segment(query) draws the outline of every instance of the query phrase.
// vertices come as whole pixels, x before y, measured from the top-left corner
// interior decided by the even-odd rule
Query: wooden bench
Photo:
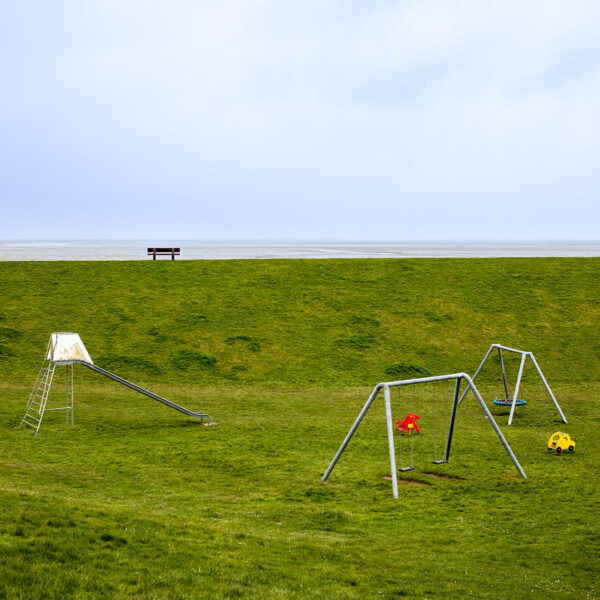
[[[152,256],[155,261],[157,256],[171,256],[172,260],[174,260],[176,255],[179,256],[180,254],[180,248],[147,248],[147,254]]]

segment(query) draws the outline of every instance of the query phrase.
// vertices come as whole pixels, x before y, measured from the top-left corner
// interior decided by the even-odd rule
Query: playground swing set
[[[387,425],[389,455],[393,497],[398,499],[398,481],[396,473],[414,470],[413,462],[415,437],[421,431],[416,422],[421,417],[416,414],[415,398],[417,386],[431,384],[432,388],[431,403],[432,413],[433,463],[440,465],[449,461],[457,409],[470,390],[477,400],[487,420],[492,427],[521,477],[526,479],[526,475],[480,394],[474,382],[495,348],[498,352],[505,397],[494,401],[496,405],[511,406],[508,424],[512,423],[515,407],[525,405],[525,401],[518,398],[525,362],[528,357],[532,362],[555,406],[562,421],[566,423],[566,419],[535,358],[531,352],[511,348],[493,343],[472,378],[467,373],[460,373],[380,383],[376,385],[320,481],[326,482],[328,478],[378,394],[383,390]],[[437,401],[436,384],[455,381],[451,404],[450,393],[446,392],[446,403],[449,416],[445,425],[445,450],[442,458],[438,458],[436,423]],[[412,408],[403,420],[395,422],[397,431],[401,433],[398,443],[398,454],[399,464],[397,469],[390,389],[396,387],[398,391],[407,386],[412,386]],[[521,357],[517,380],[512,398],[510,396],[503,356],[503,351],[517,354]],[[563,451],[572,452],[575,444],[565,433],[554,434],[547,446],[559,456]],[[402,447],[407,443],[410,445],[409,464],[403,464],[403,457],[408,451]],[[461,395],[460,390],[463,382],[467,385]]]
[[[526,401],[518,396],[526,360],[529,357],[555,406],[560,417],[563,422],[568,423],[549,385],[532,352],[508,347],[497,344],[492,344],[483,359],[473,376],[472,380],[475,381],[495,349],[497,351],[499,359],[502,379],[505,395],[501,398],[494,398],[493,403],[497,405],[511,407],[508,421],[508,425],[512,424],[513,419],[516,407],[525,405]],[[504,361],[503,352],[513,353],[520,356],[520,363],[516,383],[512,397],[509,390]],[[463,393],[459,401],[460,404],[470,389],[467,388]]]
[[[454,380],[454,387],[450,413],[445,435],[445,447],[443,457],[438,460],[434,434],[434,464],[443,464],[449,461],[461,385],[463,381],[473,393],[489,422],[508,454],[519,474],[524,479],[526,475],[499,428],[470,376],[466,372],[420,378],[378,383],[374,388],[320,481],[326,482],[330,475],[367,412],[381,391],[383,391],[387,428],[388,446],[393,497],[398,499],[398,487],[397,470],[401,472],[414,469],[413,456],[414,434],[410,436],[411,450],[410,463],[407,467],[402,464],[402,451],[399,452],[400,462],[399,469],[397,469],[391,398],[391,389],[413,386],[413,400],[416,386]],[[435,412],[436,393],[434,388],[433,403]]]

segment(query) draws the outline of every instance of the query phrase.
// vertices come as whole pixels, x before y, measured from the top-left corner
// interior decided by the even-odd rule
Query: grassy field
[[[0,263],[0,499],[0,598],[548,598],[599,598],[599,490],[600,259],[476,259],[356,260],[197,261],[108,263]],[[319,480],[373,386],[379,381],[421,375],[475,370],[491,341],[533,350],[570,423],[564,426],[530,366],[521,385],[527,402],[508,429],[506,408],[492,410],[529,478],[521,479],[471,396],[459,408],[450,464],[432,465],[434,442],[441,453],[447,390],[438,387],[436,401],[438,425],[434,436],[432,388],[423,389],[414,401],[423,433],[414,440],[415,470],[402,475],[399,500],[392,500],[383,401],[378,399],[326,485]],[[220,425],[208,428],[82,368],[75,370],[75,431],[66,427],[62,411],[46,414],[39,438],[17,427],[51,331],[78,331],[96,363],[191,409],[207,411]],[[563,428],[578,442],[574,454],[555,458],[544,449],[549,435]],[[481,377],[481,390],[488,404],[502,389],[493,365]],[[395,417],[414,409],[411,395],[394,396]],[[64,393],[64,373],[59,368],[52,401],[60,402]],[[514,380],[518,364],[514,357],[508,361],[509,376]],[[398,439],[406,461],[411,441]]]

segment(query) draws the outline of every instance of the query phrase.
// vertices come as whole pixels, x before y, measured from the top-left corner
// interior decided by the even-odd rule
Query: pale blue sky
[[[336,1],[104,1],[0,1],[0,239],[86,238],[413,240],[598,239],[600,218],[600,1],[429,0],[392,2]]]

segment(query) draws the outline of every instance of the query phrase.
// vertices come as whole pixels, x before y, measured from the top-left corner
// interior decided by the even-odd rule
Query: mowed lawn
[[[599,477],[600,259],[422,259],[418,260],[318,260],[79,263],[0,263],[0,501],[0,598],[548,598],[595,598],[599,597]],[[398,500],[392,499],[383,400],[378,398],[327,483],[319,480],[374,385],[381,380],[462,371],[473,373],[492,341],[533,351],[570,423],[562,424],[531,365],[526,369],[521,395],[528,400],[507,428],[507,408],[491,409],[529,478],[520,478],[472,395],[459,407],[450,464],[433,465],[433,452],[441,453],[448,411],[448,390],[442,386],[393,395],[395,418],[417,411],[422,433],[412,440],[415,470],[402,474]],[[75,430],[66,427],[64,412],[47,413],[38,437],[18,427],[51,331],[78,331],[96,363],[191,409],[206,411],[220,424],[209,428],[81,367],[75,367]],[[546,452],[547,439],[556,430],[567,430],[577,442],[574,454],[558,457]],[[496,360],[481,374],[481,391],[488,404],[502,391]],[[64,399],[64,369],[58,369],[52,399],[57,405]],[[398,438],[404,464],[410,460],[411,440]],[[514,381],[519,361],[507,358],[508,375]]]

